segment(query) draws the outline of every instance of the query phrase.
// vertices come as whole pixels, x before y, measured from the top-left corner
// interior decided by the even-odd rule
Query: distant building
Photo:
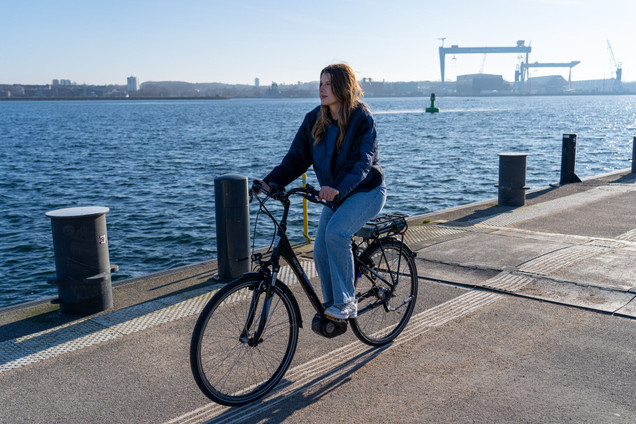
[[[510,88],[501,75],[483,74],[471,74],[467,75],[461,75],[457,76],[456,87],[456,93],[462,95],[478,95],[498,93],[509,90]]]
[[[526,86],[526,90],[528,90],[530,94],[563,94],[568,88],[568,82],[560,75],[549,75],[551,76],[532,77],[527,79]]]
[[[363,78],[360,85],[365,95],[369,97],[387,97],[396,95],[397,91],[396,84],[391,83],[379,82],[373,81],[372,78]]]
[[[59,79],[53,79],[52,81],[52,85],[55,86],[56,86],[60,85]]]
[[[260,80],[259,78],[255,78],[254,83],[255,87],[259,87],[260,85]]]
[[[611,91],[614,86],[615,79],[610,79],[587,80],[579,81],[572,81],[571,86],[572,89],[578,92],[588,93],[592,94],[599,93],[606,93]]]
[[[139,90],[139,86],[137,77],[131,76],[127,78],[127,91],[130,92],[135,92]]]
[[[25,92],[24,88],[22,86],[10,85],[0,85],[0,97],[5,98],[16,96],[20,97],[24,96]]]
[[[283,96],[278,84],[274,82],[272,82],[271,86],[270,86],[265,94],[265,97],[275,98],[279,98],[283,97]]]

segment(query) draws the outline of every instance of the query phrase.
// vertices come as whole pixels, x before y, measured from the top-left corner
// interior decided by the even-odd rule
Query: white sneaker
[[[357,317],[357,300],[344,304],[330,306],[330,307],[326,309],[324,313],[328,318],[333,319],[344,320]]]

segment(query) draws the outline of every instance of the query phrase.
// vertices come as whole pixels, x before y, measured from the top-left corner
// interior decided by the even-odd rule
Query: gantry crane
[[[572,61],[568,63],[541,63],[537,62],[531,63],[527,63],[522,62],[520,65],[520,72],[521,82],[523,83],[526,77],[526,73],[528,68],[535,67],[561,67],[565,68],[565,67],[569,68],[568,84],[571,85],[571,69],[580,63],[580,61]]]
[[[441,76],[441,81],[444,85],[445,77],[445,55],[450,54],[467,54],[510,53],[526,53],[526,65],[528,61],[528,56],[531,51],[531,46],[525,46],[525,40],[519,40],[516,46],[512,47],[460,47],[457,45],[453,45],[450,47],[443,47],[443,38],[442,40],[442,45],[439,49]]]

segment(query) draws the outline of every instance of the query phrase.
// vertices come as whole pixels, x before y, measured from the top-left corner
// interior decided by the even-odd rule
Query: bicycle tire
[[[288,368],[294,355],[298,339],[299,315],[297,304],[290,291],[279,280],[275,284],[266,326],[260,342],[254,347],[240,338],[246,323],[254,294],[259,296],[255,318],[249,332],[252,336],[259,323],[265,295],[260,289],[263,276],[252,275],[239,278],[217,292],[204,308],[197,321],[192,336],[190,350],[190,362],[193,375],[198,386],[205,395],[217,403],[228,406],[240,406],[253,401],[265,395],[278,383]]]
[[[418,292],[418,282],[417,271],[412,252],[404,243],[390,237],[377,240],[370,245],[359,257],[359,261],[368,266],[372,271],[371,273],[358,264],[355,284],[358,301],[358,317],[350,321],[353,331],[360,341],[372,346],[381,346],[390,342],[400,334],[408,323],[414,309]],[[394,289],[387,282],[397,281]]]

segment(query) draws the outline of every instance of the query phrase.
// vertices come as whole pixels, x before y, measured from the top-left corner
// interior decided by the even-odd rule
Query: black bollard
[[[634,137],[634,140],[632,146],[632,174],[636,174],[636,137]]]
[[[581,182],[580,178],[575,174],[576,156],[576,152],[577,134],[563,134],[562,145],[561,177],[559,184],[566,184],[570,183]]]
[[[56,275],[46,280],[50,283],[57,285],[59,298],[52,302],[60,305],[60,313],[70,315],[85,315],[100,312],[113,307],[113,302],[111,280],[111,273],[118,270],[117,265],[111,265],[109,259],[108,243],[105,214],[110,210],[105,207],[76,207],[51,211],[46,214],[51,220],[55,259]]]
[[[527,153],[499,153],[499,183],[495,185],[498,189],[498,204],[501,206],[523,206],[525,203],[525,192],[529,187],[525,185],[526,181],[526,163]]]
[[[246,176],[228,174],[215,178],[216,226],[218,261],[218,279],[222,281],[227,282],[250,270],[250,252],[248,182]]]

